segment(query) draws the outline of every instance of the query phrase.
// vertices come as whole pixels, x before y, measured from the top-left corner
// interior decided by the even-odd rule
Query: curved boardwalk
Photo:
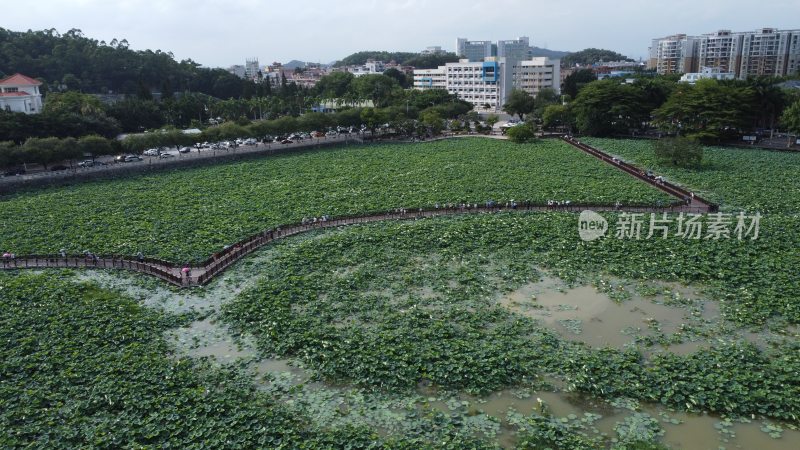
[[[404,210],[359,216],[332,218],[328,220],[302,224],[294,224],[267,230],[251,236],[213,255],[198,265],[182,266],[160,259],[117,256],[29,255],[2,259],[0,269],[85,268],[116,269],[129,270],[149,275],[180,287],[202,286],[236,262],[256,250],[274,241],[313,230],[389,220],[406,220],[465,214],[495,213],[505,211],[521,212],[528,211],[547,211],[580,212],[587,209],[595,211],[619,211],[639,213],[662,212],[706,213],[716,211],[717,206],[676,185],[647,176],[641,170],[566,136],[565,141],[584,151],[677,198],[675,203],[666,207],[637,206],[615,207],[604,205],[573,204],[569,205],[543,205],[521,204],[515,207],[501,206],[484,206],[420,209],[412,211]]]

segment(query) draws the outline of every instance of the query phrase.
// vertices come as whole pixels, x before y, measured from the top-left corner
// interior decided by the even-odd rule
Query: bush
[[[526,143],[535,140],[536,136],[535,130],[531,124],[525,123],[509,128],[507,134],[510,140],[516,143]]]
[[[679,167],[690,168],[695,168],[701,166],[703,155],[703,147],[698,141],[682,137],[667,138],[657,141],[654,146],[655,156],[659,162]]]

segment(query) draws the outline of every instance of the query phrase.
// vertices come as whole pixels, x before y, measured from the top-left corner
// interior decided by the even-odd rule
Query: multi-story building
[[[421,90],[432,89],[446,89],[450,94],[455,94],[461,99],[473,104],[476,108],[496,111],[501,109],[512,87],[512,72],[504,58],[489,57],[484,61],[471,61],[465,58],[456,63],[449,63],[436,69],[423,69],[414,71],[414,87]]]
[[[460,58],[467,59],[471,62],[479,62],[496,55],[495,46],[491,41],[469,41],[465,38],[457,38],[456,49],[456,53]]]
[[[505,58],[509,61],[521,61],[530,59],[532,55],[530,43],[530,39],[524,36],[514,40],[502,40],[497,42],[497,56]]]
[[[714,33],[704,35],[698,38],[698,52],[697,65],[700,67],[710,67],[719,69],[722,72],[733,72],[738,74],[738,69],[741,61],[743,33],[734,33],[729,30],[721,30]]]
[[[42,83],[36,80],[18,73],[0,80],[0,109],[7,111],[20,112],[28,114],[37,114],[41,112],[42,108],[42,103],[41,94],[39,87]]]
[[[753,32],[733,32],[729,30],[723,30],[699,36],[676,35],[653,40],[650,50],[649,67],[657,70],[659,74],[680,73],[701,73],[699,68],[714,68],[720,73],[733,73],[736,78],[743,79],[752,76],[784,76],[800,73],[800,30],[779,30],[772,28],[764,28]]]
[[[245,66],[245,78],[252,80],[256,80],[260,71],[259,62],[257,58],[247,59]]]
[[[538,94],[541,90],[546,88],[553,89],[556,93],[560,93],[561,80],[560,69],[560,60],[552,60],[546,57],[537,57],[526,60],[518,61],[514,61],[512,67],[512,77],[513,87],[519,89],[523,90],[534,96]]]
[[[800,32],[781,32],[772,28],[764,28],[753,33],[748,33],[743,36],[740,69],[740,73],[759,76],[779,76],[789,73],[789,64],[793,40],[795,45],[795,54],[793,59],[797,60],[797,41]]]
[[[473,104],[477,109],[497,111],[502,109],[509,94],[515,88],[522,89],[534,96],[544,88],[551,88],[560,93],[560,61],[543,57],[520,61],[498,57],[489,57],[484,61],[470,61],[465,58],[456,63],[448,63],[435,69],[419,69],[414,71],[414,87],[421,90],[434,89],[443,89],[463,100]]]
[[[697,40],[684,34],[680,34],[658,39],[654,39],[650,48],[650,55],[648,63],[648,68],[655,69],[661,74],[684,73],[690,71],[694,68],[697,55]]]

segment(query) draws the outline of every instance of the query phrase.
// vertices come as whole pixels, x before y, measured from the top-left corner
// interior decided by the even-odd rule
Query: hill
[[[0,28],[0,75],[19,72],[47,83],[45,89],[57,90],[66,89],[99,94],[117,93],[135,94],[147,91],[186,91],[198,92],[221,98],[241,97],[247,83],[223,69],[203,68],[191,59],[176,61],[172,53],[159,50],[131,50],[127,40],[98,41],[84,36],[80,30],[72,29],[62,34],[54,29],[35,31],[17,32]]]

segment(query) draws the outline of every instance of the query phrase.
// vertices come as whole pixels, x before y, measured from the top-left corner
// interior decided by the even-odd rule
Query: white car
[[[160,150],[155,148],[152,149],[144,150],[143,155],[148,156],[159,156],[160,152]]]

